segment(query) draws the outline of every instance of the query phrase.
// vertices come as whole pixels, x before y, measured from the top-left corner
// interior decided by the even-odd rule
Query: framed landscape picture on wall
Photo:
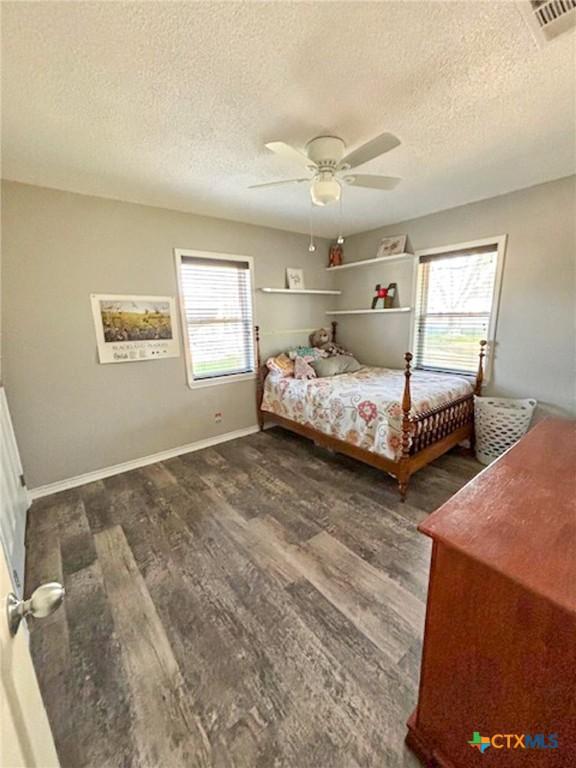
[[[180,355],[176,316],[175,301],[173,297],[128,295],[111,295],[91,294],[91,302],[100,364],[109,363],[131,362],[176,357]]]

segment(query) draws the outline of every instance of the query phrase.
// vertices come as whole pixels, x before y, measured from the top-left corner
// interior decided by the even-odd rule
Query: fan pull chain
[[[312,200],[310,200],[309,219],[310,242],[308,248],[309,253],[314,253],[316,250],[316,246],[314,241],[313,226],[313,205]]]
[[[344,189],[344,185],[342,183],[341,188],[341,192],[339,200],[339,218],[338,229],[337,244],[341,245],[344,243],[343,228],[343,203],[342,201]]]

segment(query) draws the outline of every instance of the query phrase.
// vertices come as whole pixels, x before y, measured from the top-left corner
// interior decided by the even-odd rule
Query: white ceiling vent
[[[576,26],[576,0],[518,0],[518,5],[532,32],[538,44],[542,45],[548,42]]]

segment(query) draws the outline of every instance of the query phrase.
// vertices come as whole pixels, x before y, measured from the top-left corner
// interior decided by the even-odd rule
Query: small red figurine
[[[336,243],[330,246],[329,255],[329,267],[334,267],[342,265],[343,257],[343,250],[341,245]]]

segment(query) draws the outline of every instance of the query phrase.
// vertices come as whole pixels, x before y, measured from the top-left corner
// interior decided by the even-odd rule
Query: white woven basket
[[[474,403],[476,450],[476,457],[478,461],[486,465],[490,464],[523,436],[528,431],[537,401],[532,399],[517,399],[481,397],[475,396]]]

